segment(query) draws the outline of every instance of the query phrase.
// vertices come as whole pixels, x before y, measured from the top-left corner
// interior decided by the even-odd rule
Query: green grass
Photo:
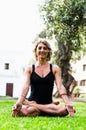
[[[68,115],[67,117],[11,117],[11,111],[13,104],[17,101],[13,100],[0,100],[0,130],[86,130],[86,104],[84,103],[74,103],[74,105],[76,109],[77,112],[76,113],[74,118],[72,118]]]

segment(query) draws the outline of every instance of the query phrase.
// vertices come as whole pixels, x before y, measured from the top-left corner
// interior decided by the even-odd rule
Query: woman
[[[50,45],[46,40],[41,39],[37,41],[36,40],[34,51],[36,59],[36,63],[33,65],[28,67],[26,71],[26,80],[21,92],[21,94],[18,100],[14,106],[13,107],[12,116],[36,116],[41,115],[58,116],[65,116],[69,114],[72,117],[74,117],[74,113],[75,111],[72,105],[69,101],[68,99],[66,90],[62,83],[61,77],[61,73],[60,69],[57,65],[53,65],[49,63],[51,57],[52,51]],[[65,106],[61,106],[58,101],[57,103],[56,103],[52,101],[52,94],[54,83],[54,81],[56,85],[60,95],[62,98],[65,104]],[[31,86],[31,92],[29,97],[28,100],[25,99],[28,92],[30,88]]]

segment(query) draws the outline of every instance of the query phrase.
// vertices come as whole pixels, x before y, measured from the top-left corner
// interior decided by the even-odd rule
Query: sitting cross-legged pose
[[[52,50],[49,43],[45,40],[43,39],[39,39],[41,40],[36,41],[35,45],[34,52],[36,59],[36,63],[26,69],[26,79],[20,95],[17,101],[14,105],[12,109],[12,116],[41,116],[39,115],[46,116],[58,116],[63,117],[68,115],[68,114],[72,117],[74,117],[74,114],[75,110],[73,106],[70,102],[68,98],[66,90],[62,83],[61,75],[61,71],[59,67],[56,65],[50,64],[50,60],[52,52]],[[55,83],[60,95],[63,100],[65,104],[66,105],[62,105],[58,102],[53,102],[52,97],[52,95],[54,84]],[[30,94],[30,95],[26,101],[26,99],[27,93],[28,95],[29,90],[31,91]]]

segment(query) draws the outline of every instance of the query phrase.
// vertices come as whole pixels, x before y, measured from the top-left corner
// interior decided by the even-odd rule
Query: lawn
[[[74,102],[74,105],[77,111],[74,118],[72,118],[68,115],[67,117],[11,117],[11,111],[13,104],[17,101],[13,100],[0,100],[0,130],[86,130],[86,104],[84,103]]]

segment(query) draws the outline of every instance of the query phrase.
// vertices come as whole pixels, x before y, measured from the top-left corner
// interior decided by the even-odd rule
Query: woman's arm
[[[30,77],[32,72],[32,68],[31,67],[27,67],[29,68],[27,69],[25,74],[26,78],[25,76],[25,82],[22,88],[21,93],[16,103],[13,107],[14,112],[16,110],[20,110],[22,106],[23,101],[24,101],[29,90],[30,82]]]
[[[61,75],[61,71],[59,67],[57,66],[53,66],[53,70],[55,77],[55,82],[60,95],[63,100],[68,111],[71,117],[72,116],[73,118],[74,114],[74,111],[73,106],[70,102],[68,98],[66,90],[62,83]]]
[[[29,90],[30,82],[31,70],[32,72],[31,67],[27,68],[27,69],[25,73],[25,81],[23,86],[21,92],[20,96],[17,102],[23,103],[23,101],[24,101]]]

